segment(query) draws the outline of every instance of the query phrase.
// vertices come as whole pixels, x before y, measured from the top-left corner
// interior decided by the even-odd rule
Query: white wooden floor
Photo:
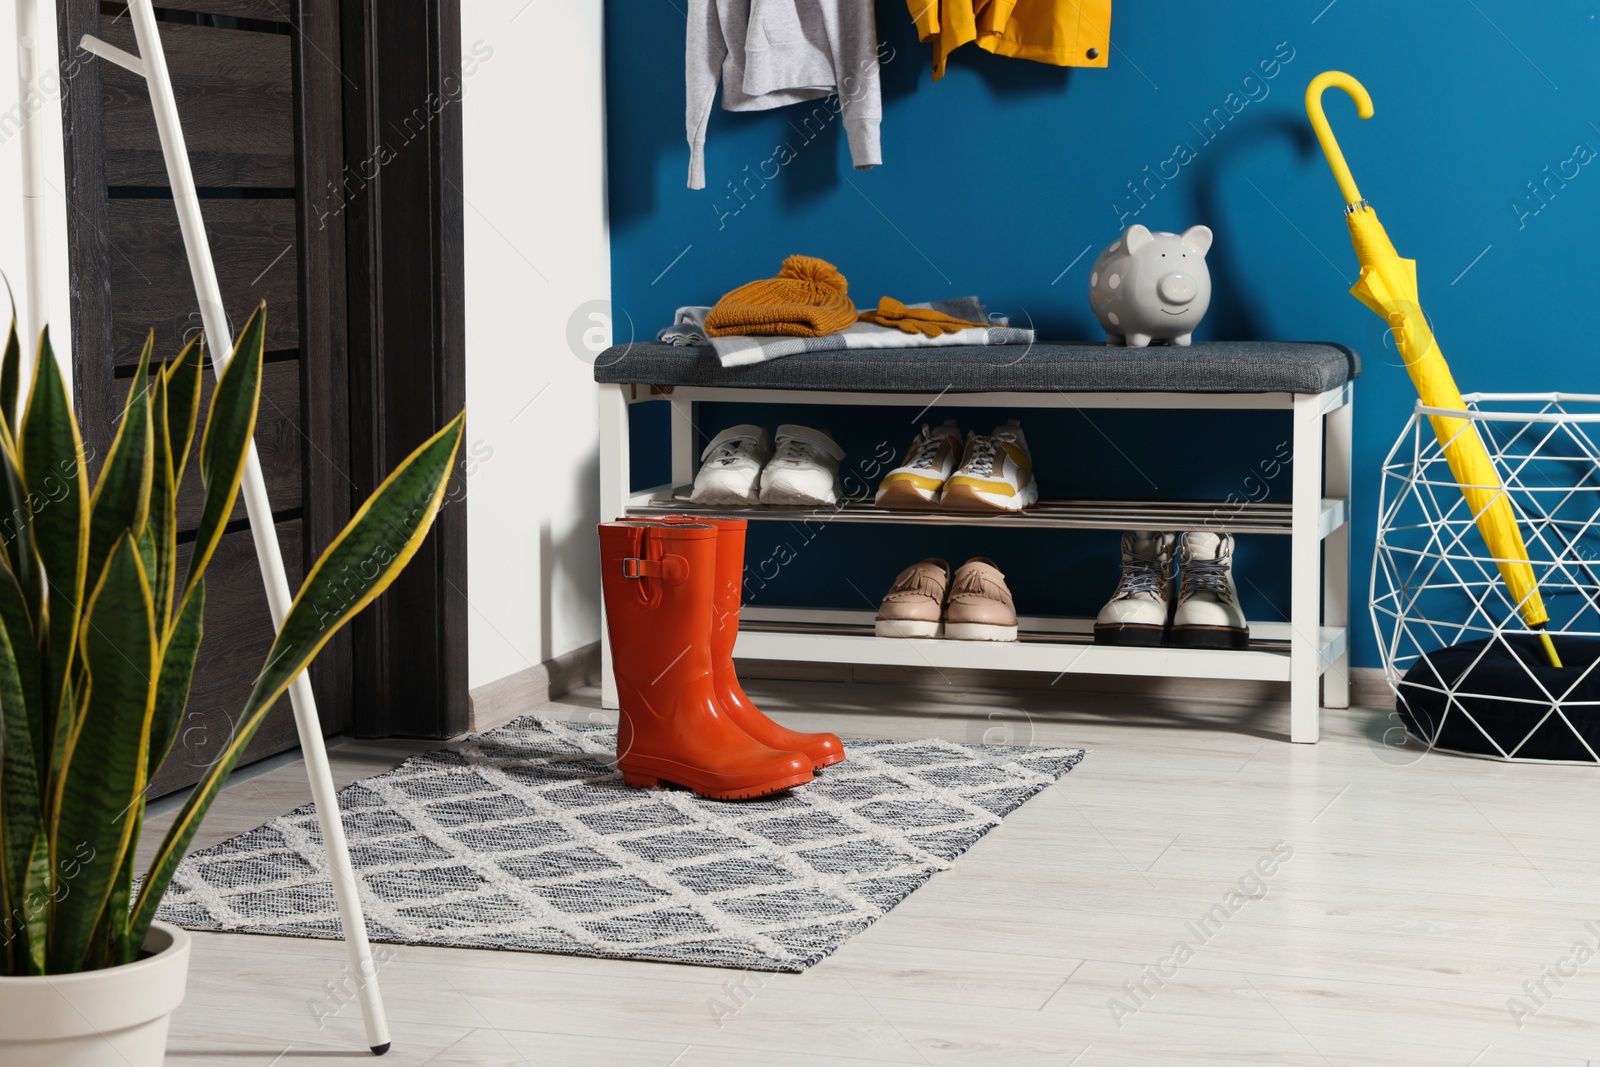
[[[868,931],[804,975],[778,975],[528,954],[391,946],[380,974],[395,1036],[386,1064],[695,1067],[886,1063],[950,1065],[1395,1065],[1435,1067],[1600,1067],[1600,953],[1571,953],[1600,941],[1599,771],[1560,767],[1512,766],[1387,747],[1382,735],[1394,725],[1382,711],[1328,712],[1320,745],[1290,746],[1284,707],[952,688],[761,682],[754,695],[789,724],[861,736],[978,738],[1009,731],[1014,742],[1089,747],[1090,758]],[[367,1057],[357,1008],[329,998],[324,987],[348,977],[339,943],[197,934],[188,998],[174,1019],[169,1064],[347,1064]],[[206,845],[306,801],[304,776],[296,763],[231,785],[203,830]],[[340,781],[390,767],[414,747],[364,743],[334,751]],[[1293,856],[1244,888],[1258,896],[1196,935],[1202,917],[1232,892],[1276,842]],[[541,711],[569,717],[599,716],[597,694],[583,691]]]

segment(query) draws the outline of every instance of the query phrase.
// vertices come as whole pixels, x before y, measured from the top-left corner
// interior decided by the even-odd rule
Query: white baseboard
[[[740,659],[737,668],[741,678],[808,681],[822,681],[904,686],[945,685],[1001,689],[1053,689],[1063,692],[1122,693],[1145,696],[1231,700],[1256,703],[1288,700],[1288,683],[1276,682],[1199,680],[1129,676],[1068,674],[1062,678],[1042,673],[945,669],[937,673],[928,668]],[[475,733],[493,729],[574,689],[600,682],[599,646],[597,642],[471,690],[471,730]],[[1351,704],[1366,707],[1390,707],[1394,700],[1381,668],[1351,668]]]
[[[1394,702],[1394,694],[1387,682],[1384,671],[1380,668],[1351,668],[1351,693],[1352,703],[1369,707],[1383,707],[1392,706]]]
[[[498,727],[525,713],[578,687],[598,683],[600,672],[599,643],[595,642],[529,668],[470,690],[471,732],[479,733]]]

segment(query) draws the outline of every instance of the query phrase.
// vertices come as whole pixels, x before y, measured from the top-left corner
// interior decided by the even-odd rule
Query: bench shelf
[[[1252,624],[1250,647],[1238,651],[1095,646],[1090,619],[1027,617],[1019,619],[1020,639],[1014,643],[876,638],[870,611],[753,606],[744,609],[735,656],[750,659],[1047,672],[1289,682],[1289,738],[1303,744],[1318,741],[1320,707],[1348,707],[1350,465],[1354,354],[1335,346],[1259,344],[1243,348],[1270,379],[1272,358],[1280,359],[1279,379],[1311,382],[1289,391],[1243,391],[1250,367],[1235,370],[1240,392],[1072,389],[1072,356],[1095,358],[1105,375],[1108,355],[1102,346],[1058,346],[1054,352],[1034,353],[1030,379],[1009,364],[995,372],[995,389],[897,390],[879,380],[872,392],[829,387],[826,364],[808,365],[811,356],[791,357],[776,364],[719,373],[708,353],[678,352],[657,345],[612,350],[597,365],[601,415],[601,514],[638,517],[693,513],[765,521],[1079,529],[1201,529],[1286,536],[1291,541],[1290,622]],[[1255,502],[1096,500],[1049,500],[1016,515],[878,509],[865,499],[847,500],[837,507],[699,507],[686,500],[700,449],[696,406],[702,402],[894,406],[925,410],[932,407],[1283,410],[1292,414],[1293,471],[1288,501]],[[630,487],[628,406],[661,399],[672,405],[671,484],[637,492]],[[616,707],[608,649],[602,629],[603,703]],[[1349,374],[1328,369],[1328,349],[1349,355]],[[1205,358],[1206,345],[1170,353],[1173,362]],[[618,368],[640,347],[649,350],[633,372]],[[1130,359],[1151,360],[1150,352],[1136,349]]]

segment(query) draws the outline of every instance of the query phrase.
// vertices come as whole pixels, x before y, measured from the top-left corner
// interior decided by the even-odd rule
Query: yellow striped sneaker
[[[988,436],[969,432],[959,469],[945,482],[940,498],[940,504],[948,509],[1017,512],[1038,502],[1038,492],[1032,471],[1031,455],[1017,420],[1011,420]]]
[[[931,508],[936,506],[945,483],[955,470],[962,443],[961,435],[954,419],[932,429],[925,423],[921,432],[913,441],[902,464],[885,475],[875,495],[875,506],[887,508]]]

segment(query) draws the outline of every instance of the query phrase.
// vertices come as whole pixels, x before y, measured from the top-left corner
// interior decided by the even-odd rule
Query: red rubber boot
[[[653,787],[670,781],[717,800],[765,796],[812,780],[812,761],[800,752],[774,749],[750,736],[721,708],[716,695],[710,645],[717,531],[709,526],[625,521],[599,525],[603,595],[619,699],[618,767],[629,786]]]
[[[700,519],[689,516],[673,516],[662,520],[671,523],[696,523],[714,526],[717,532],[716,575],[711,636],[711,651],[717,700],[729,717],[754,739],[771,747],[805,753],[816,770],[843,761],[846,756],[840,737],[831,733],[803,733],[782,726],[760,711],[743,690],[737,676],[732,655],[738,632],[741,603],[747,520]]]

